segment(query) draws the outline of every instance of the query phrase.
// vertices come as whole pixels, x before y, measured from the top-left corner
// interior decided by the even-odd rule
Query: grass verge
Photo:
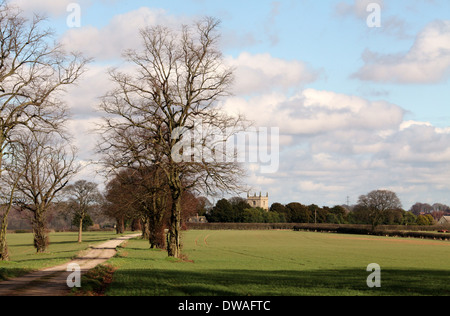
[[[103,296],[107,288],[112,282],[114,273],[116,269],[110,265],[106,264],[104,265],[100,265],[89,271],[84,275],[83,275],[81,280],[82,288],[73,288],[71,294],[71,295],[76,296]]]

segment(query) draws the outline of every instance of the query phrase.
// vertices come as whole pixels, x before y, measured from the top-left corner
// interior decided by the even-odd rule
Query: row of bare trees
[[[176,30],[160,26],[141,29],[142,49],[124,51],[125,69],[110,69],[109,74],[115,88],[103,96],[100,107],[105,118],[99,129],[100,140],[97,151],[103,156],[101,161],[110,179],[107,189],[108,206],[125,215],[129,208],[142,210],[142,220],[149,229],[149,239],[152,246],[161,246],[161,230],[163,218],[168,218],[167,250],[170,257],[181,257],[181,237],[182,209],[188,204],[189,196],[199,192],[214,194],[220,191],[241,193],[239,180],[245,174],[236,159],[237,152],[224,149],[224,145],[237,133],[245,129],[246,121],[240,116],[230,116],[218,107],[221,98],[228,95],[233,79],[233,70],[224,64],[219,42],[219,22],[213,18],[205,18],[191,25],[184,25]],[[6,236],[8,214],[13,203],[34,213],[33,228],[36,250],[45,251],[48,241],[44,227],[46,211],[54,199],[67,185],[79,168],[75,160],[76,153],[64,128],[68,115],[62,99],[64,87],[76,83],[85,71],[89,60],[77,53],[68,53],[58,44],[53,44],[53,34],[44,27],[43,18],[36,16],[31,20],[23,17],[19,10],[0,0],[0,158],[1,204],[0,259],[8,259]],[[125,194],[133,197],[133,202],[125,205],[121,197]]]
[[[237,192],[240,188],[239,180],[244,173],[241,167],[236,161],[234,151],[225,151],[222,146],[237,133],[245,129],[245,120],[240,116],[231,116],[224,113],[218,105],[220,99],[228,95],[233,78],[233,70],[225,66],[219,46],[218,21],[212,18],[205,18],[191,25],[175,30],[160,26],[141,29],[142,50],[129,50],[124,53],[126,66],[124,70],[114,69],[108,74],[116,87],[102,98],[101,109],[106,115],[100,130],[102,138],[99,147],[106,170],[118,177],[117,181],[126,183],[131,178],[137,179],[138,186],[133,186],[137,201],[145,212],[150,224],[159,227],[161,220],[161,210],[167,210],[169,219],[167,243],[168,256],[179,258],[181,254],[181,232],[183,196],[201,191],[206,194],[214,194],[220,191]],[[113,195],[116,200],[122,192]]]
[[[64,124],[68,118],[67,110],[62,100],[62,93],[66,86],[76,83],[84,72],[89,61],[79,54],[65,52],[61,46],[54,42],[52,32],[44,27],[44,19],[38,15],[29,20],[23,16],[21,11],[2,0],[0,6],[0,178],[1,186],[0,197],[1,207],[0,218],[1,222],[0,237],[0,260],[8,260],[9,256],[6,238],[9,213],[14,204],[33,212],[33,229],[35,246],[38,252],[45,251],[48,241],[45,229],[45,213],[57,194],[65,187],[77,170],[75,159],[76,151],[70,144],[69,137],[64,129]]]
[[[142,229],[142,234],[143,238],[148,240],[151,248],[165,249],[167,244],[165,230],[170,222],[170,210],[173,202],[168,188],[167,181],[161,171],[156,168],[140,170],[127,169],[120,172],[107,184],[102,205],[102,210],[105,215],[116,220],[116,230],[119,234],[124,232],[126,223],[130,223],[134,229]],[[190,192],[184,192],[182,198],[182,205],[181,214],[182,220],[186,221],[190,217],[196,214],[201,206],[200,199]]]

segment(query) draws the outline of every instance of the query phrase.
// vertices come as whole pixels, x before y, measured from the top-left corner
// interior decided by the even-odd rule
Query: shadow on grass
[[[1,282],[13,278],[20,277],[27,274],[32,272],[33,270],[22,268],[10,268],[0,267],[0,288],[2,286],[1,283]]]
[[[369,272],[359,270],[350,270],[279,271],[227,270],[209,270],[201,272],[166,270],[118,270],[114,276],[114,281],[108,290],[107,295],[134,296],[310,296],[414,296],[450,296],[449,271],[419,270],[383,270],[381,276],[381,288],[369,288],[366,282]]]

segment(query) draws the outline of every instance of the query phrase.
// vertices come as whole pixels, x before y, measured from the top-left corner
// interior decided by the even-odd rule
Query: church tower
[[[256,193],[252,197],[248,192],[247,197],[247,203],[253,208],[259,207],[267,211],[269,211],[269,195],[267,192],[266,196],[262,196],[261,191],[258,197]]]

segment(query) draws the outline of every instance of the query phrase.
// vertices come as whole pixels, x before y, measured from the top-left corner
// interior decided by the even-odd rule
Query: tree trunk
[[[119,216],[116,220],[117,220],[116,229],[116,233],[119,234],[123,234],[125,230],[125,221],[123,216]]]
[[[181,233],[181,193],[175,193],[173,197],[173,204],[172,204],[170,220],[168,236],[168,243],[167,248],[169,257],[180,258],[181,254],[180,231]]]
[[[9,261],[9,254],[8,250],[6,237],[7,233],[8,219],[8,214],[10,209],[10,205],[3,215],[0,230],[0,261]],[[3,146],[5,139],[1,136],[0,135],[0,177],[2,173],[2,167],[3,153],[1,150]]]
[[[6,237],[7,233],[7,224],[8,226],[7,219],[7,214],[4,214],[2,220],[0,234],[0,261],[9,261],[9,254],[8,250]]]
[[[154,214],[150,220],[149,221],[149,242],[152,250],[153,249],[164,249],[166,245],[164,231],[163,215],[159,214]]]
[[[34,237],[34,246],[36,249],[37,253],[43,253],[47,250],[49,242],[48,236],[44,226],[39,225],[35,225],[33,229]]]
[[[148,216],[143,216],[142,220],[141,218],[142,224],[141,223],[142,234],[142,238],[145,240],[149,240],[150,237],[149,224],[150,221]]]
[[[79,228],[78,235],[78,243],[82,243],[82,232],[83,222],[83,218],[84,217],[80,216]]]
[[[147,210],[149,222],[149,240],[151,249],[157,248],[158,249],[165,249],[166,245],[166,241],[164,229],[164,219],[166,202],[166,198],[160,196],[154,193],[152,199],[152,203],[149,210],[148,208]],[[156,183],[159,183],[159,180],[155,180]]]
[[[36,249],[37,253],[42,253],[46,251],[47,249],[49,244],[49,240],[45,225],[45,221],[41,211],[36,209],[35,213],[35,217],[33,223],[34,245]]]
[[[132,220],[131,227],[132,232],[133,232],[137,231],[142,230],[141,221],[139,218],[136,218]]]

